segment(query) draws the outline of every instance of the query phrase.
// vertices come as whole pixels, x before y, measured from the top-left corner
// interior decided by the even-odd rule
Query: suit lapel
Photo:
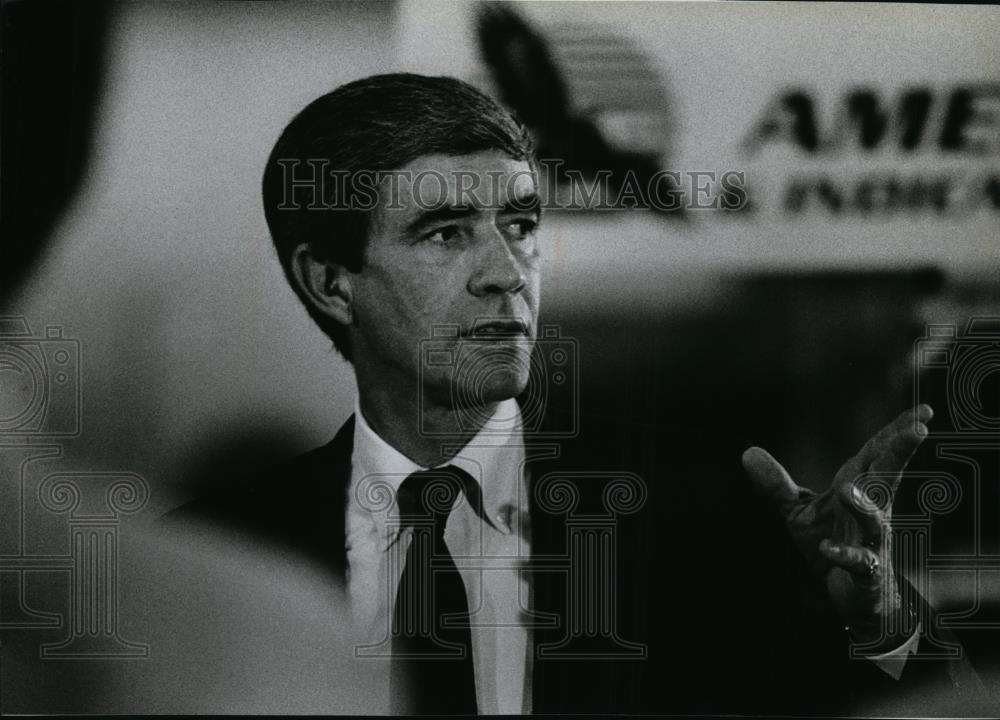
[[[346,580],[347,561],[346,540],[346,515],[351,475],[355,419],[353,414],[339,430],[332,441],[305,456],[306,465],[304,474],[311,491],[307,496],[319,498],[320,502],[309,512],[323,514],[324,520],[321,524],[323,537],[316,539],[328,549],[326,556],[341,583]]]

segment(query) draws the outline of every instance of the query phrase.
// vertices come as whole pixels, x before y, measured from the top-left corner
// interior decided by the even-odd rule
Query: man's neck
[[[422,467],[432,467],[448,461],[478,433],[489,418],[493,416],[500,403],[495,402],[474,410],[458,411],[453,406],[439,405],[427,401],[419,402],[398,393],[386,392],[379,388],[372,389],[359,387],[359,404],[366,422],[384,441]]]

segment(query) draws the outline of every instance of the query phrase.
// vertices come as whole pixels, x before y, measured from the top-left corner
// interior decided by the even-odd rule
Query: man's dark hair
[[[365,189],[352,181],[360,176],[398,169],[421,156],[434,153],[455,156],[496,149],[517,160],[533,161],[533,148],[526,128],[491,98],[465,82],[450,77],[430,77],[413,74],[387,74],[368,77],[342,86],[310,103],[285,128],[268,159],[263,178],[263,203],[267,222],[285,275],[313,318],[347,360],[352,359],[345,327],[318,312],[293,277],[290,260],[295,247],[307,242],[315,256],[341,265],[356,273],[362,266],[371,210],[362,194]]]

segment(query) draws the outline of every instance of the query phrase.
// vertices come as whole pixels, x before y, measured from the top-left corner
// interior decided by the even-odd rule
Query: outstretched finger
[[[867,441],[856,456],[861,466],[866,467],[876,460],[893,442],[896,438],[909,436],[913,436],[917,425],[924,426],[933,416],[933,412],[929,405],[923,404],[904,411]]]
[[[838,486],[853,485],[863,475],[870,472],[896,475],[903,469],[927,434],[926,422],[934,415],[929,405],[923,404],[903,412],[866,442],[859,452],[842,466],[835,477],[834,482]],[[892,492],[898,484],[899,477],[893,477]]]
[[[796,504],[800,495],[800,489],[780,463],[762,448],[754,446],[745,451],[742,457],[743,466],[757,489],[764,495],[772,500],[783,517],[787,517]]]
[[[914,421],[905,430],[891,438],[884,449],[869,465],[869,472],[893,476],[892,488],[894,492],[898,485],[901,474],[920,445],[927,436],[928,432],[927,426],[922,421]]]

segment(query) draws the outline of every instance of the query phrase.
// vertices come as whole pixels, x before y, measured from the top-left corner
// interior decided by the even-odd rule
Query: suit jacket
[[[849,658],[849,638],[819,582],[810,572],[773,508],[755,493],[739,461],[746,444],[721,439],[718,429],[680,431],[604,418],[581,418],[578,436],[553,442],[525,439],[529,478],[533,571],[532,608],[534,615],[533,712],[543,713],[859,714],[872,709],[906,711],[914,697],[949,697],[971,691],[969,676],[956,675],[953,663],[910,660],[899,682],[867,660]],[[345,516],[354,430],[353,416],[329,443],[266,472],[252,482],[203,499],[172,513],[174,518],[227,523],[289,547],[325,565],[342,582],[346,573]],[[542,429],[560,420],[549,412]]]

